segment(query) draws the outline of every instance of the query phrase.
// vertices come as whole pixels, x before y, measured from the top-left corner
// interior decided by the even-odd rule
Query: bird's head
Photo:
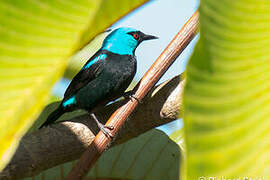
[[[157,37],[155,36],[145,34],[135,29],[131,28],[121,27],[123,28],[119,28],[111,32],[105,39],[102,46],[102,50],[107,50],[114,53],[124,55],[133,55],[136,49],[141,42],[146,40],[157,39]]]

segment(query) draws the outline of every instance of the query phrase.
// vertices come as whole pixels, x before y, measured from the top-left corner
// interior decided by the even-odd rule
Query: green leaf
[[[62,76],[66,66],[67,60],[74,51],[81,47],[98,33],[111,24],[116,20],[103,16],[100,12],[105,14],[116,13],[118,18],[131,10],[145,2],[144,0],[126,1],[123,5],[119,5],[116,0],[71,0],[67,1],[57,0],[53,1],[47,0],[13,0],[11,1],[0,1],[0,35],[1,39],[0,46],[0,100],[1,98],[0,111],[1,115],[0,120],[0,170],[2,169],[16,149],[19,140],[31,125],[48,100],[51,88],[56,81]],[[96,28],[97,20],[101,20],[97,24],[101,24]],[[124,10],[119,14],[119,7]],[[113,3],[118,4],[117,6],[111,6]]]
[[[270,98],[269,94],[270,84],[270,25],[269,21],[270,15],[270,1],[266,0],[253,1],[249,0],[242,0],[232,1],[222,0],[218,1],[214,0],[202,0],[200,7],[200,39],[195,49],[195,51],[187,67],[187,82],[184,95],[184,107],[185,111],[184,120],[186,151],[186,160],[187,179],[197,179],[201,176],[210,176],[218,179],[225,176],[228,178],[249,176],[250,177],[270,177],[270,155],[269,151],[270,123]]]
[[[0,96],[2,102],[0,106],[1,111],[0,124],[0,170],[6,164],[10,157],[10,154],[14,152],[18,143],[18,139],[23,135],[37,116],[48,99],[48,95],[51,87],[62,74],[66,63],[65,59],[71,54],[78,43],[78,38],[86,28],[88,23],[94,16],[99,6],[100,1],[80,1],[80,4],[74,1],[68,3],[64,3],[59,1],[23,1],[15,0],[13,1],[1,1],[0,6],[0,35],[1,39],[0,48]],[[80,11],[74,9],[74,7],[80,9]]]
[[[101,178],[108,179],[106,178],[125,179],[153,179],[157,180],[170,179],[179,179],[180,163],[180,147],[169,138],[166,134],[161,131],[157,130],[151,130],[146,133],[123,144],[111,148],[102,155],[87,176],[89,178]],[[60,179],[66,177],[71,169],[75,162],[70,162],[50,169],[43,172],[39,176],[34,177],[36,180],[41,179]],[[26,178],[27,180],[33,178]]]
[[[183,129],[184,128],[181,128],[177,130],[170,134],[170,138],[176,143],[179,145],[182,151],[185,151],[184,137],[183,132],[184,134]]]

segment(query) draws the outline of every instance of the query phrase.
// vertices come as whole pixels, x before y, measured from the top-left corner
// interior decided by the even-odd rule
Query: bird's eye
[[[140,37],[139,36],[138,33],[134,33],[133,36],[136,40]]]

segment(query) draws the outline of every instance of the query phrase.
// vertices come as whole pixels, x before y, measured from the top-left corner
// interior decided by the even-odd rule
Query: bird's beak
[[[158,39],[158,37],[151,35],[143,34],[142,38],[143,42],[145,40]]]

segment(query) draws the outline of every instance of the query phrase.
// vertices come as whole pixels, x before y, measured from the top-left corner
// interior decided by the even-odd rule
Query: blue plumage
[[[73,96],[68,99],[64,101],[63,101],[62,105],[64,106],[62,107],[66,107],[76,103],[76,100],[75,95]]]
[[[91,61],[85,64],[82,69],[83,70],[90,68],[93,64],[97,63],[98,61],[105,60],[107,56],[106,54],[101,54],[95,58]]]
[[[134,54],[136,49],[141,42],[145,40],[156,39],[156,36],[147,35],[132,28],[119,28],[110,33],[105,39],[102,46],[87,62],[82,68],[80,72],[73,78],[64,95],[64,98],[58,108],[50,114],[46,121],[41,127],[45,126],[57,120],[63,113],[72,111],[78,109],[84,109],[90,112],[91,117],[96,121],[98,126],[105,134],[110,135],[106,128],[97,119],[92,111],[97,106],[105,105],[109,102],[121,97],[131,82],[136,72],[136,59]]]
[[[132,28],[119,28],[106,37],[104,41],[101,49],[103,50],[107,50],[114,53],[121,55],[133,55],[133,53],[136,48],[137,47],[139,42],[132,36],[129,34],[128,33],[132,32],[136,32],[136,30]]]

